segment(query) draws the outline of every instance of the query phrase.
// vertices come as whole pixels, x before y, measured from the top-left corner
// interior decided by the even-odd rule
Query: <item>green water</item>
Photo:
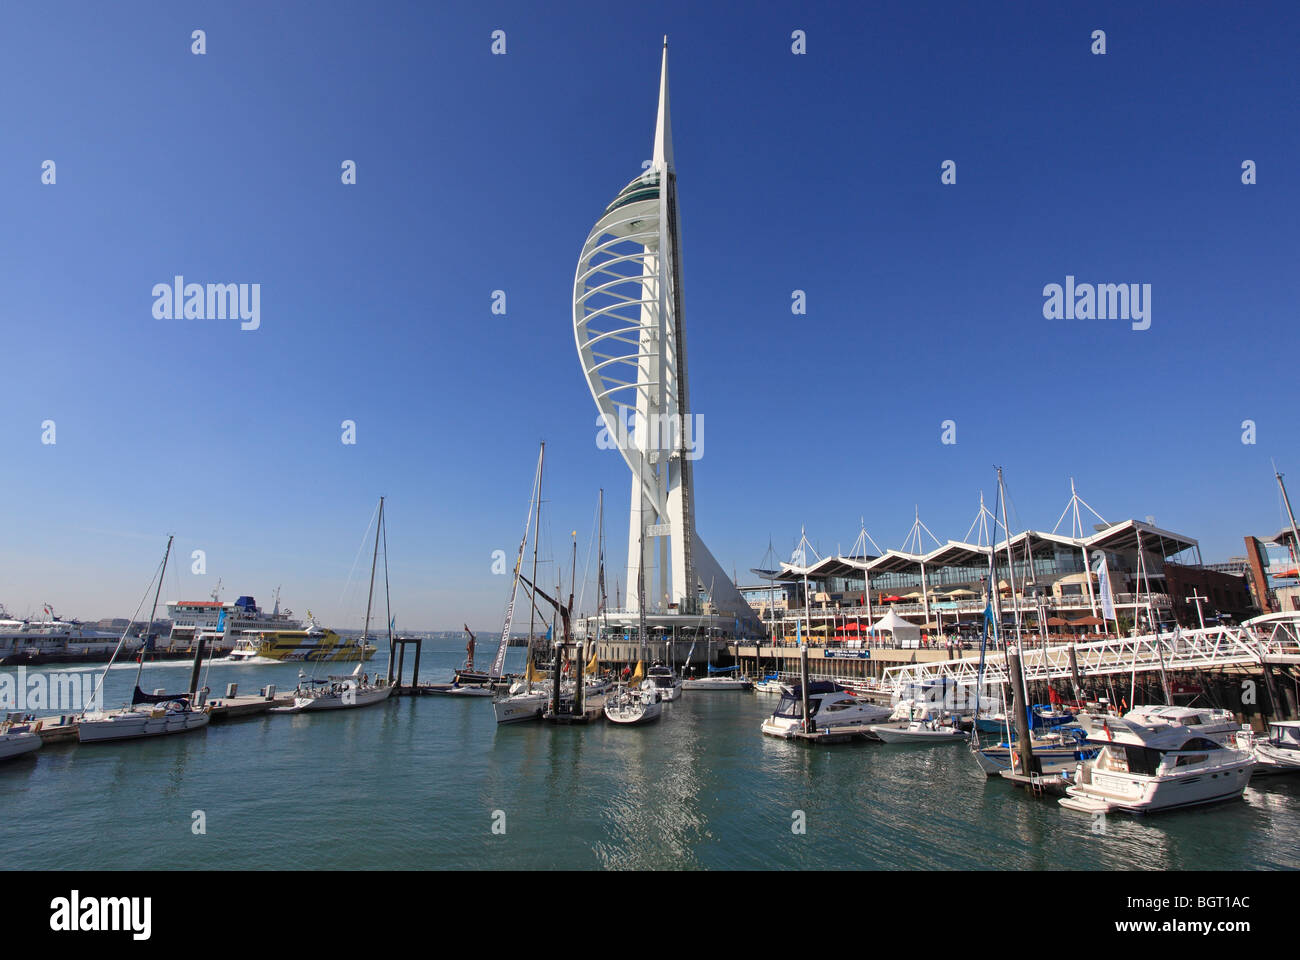
[[[981,775],[964,746],[841,745],[813,747],[764,737],[757,728],[777,698],[745,693],[687,691],[658,724],[638,728],[525,725],[498,728],[486,698],[406,697],[368,708],[321,714],[266,716],[211,725],[204,731],[135,743],[47,746],[30,757],[0,764],[0,846],[8,869],[261,868],[491,869],[506,868],[726,869],[730,868],[1283,869],[1300,868],[1300,778],[1255,782],[1241,802],[1142,818],[1111,815],[1104,834],[1094,834],[1091,820]],[[208,682],[215,692],[236,680],[244,694],[270,682],[285,690],[296,683],[297,665],[213,665]],[[446,679],[464,653],[456,641],[424,654],[422,679]],[[188,664],[150,667],[141,686],[180,689],[188,677]],[[108,706],[121,701],[135,680],[133,666],[110,672]],[[206,834],[194,834],[192,814],[199,809],[206,815]],[[523,651],[512,648],[508,668],[518,667]],[[795,833],[799,810],[807,832]]]

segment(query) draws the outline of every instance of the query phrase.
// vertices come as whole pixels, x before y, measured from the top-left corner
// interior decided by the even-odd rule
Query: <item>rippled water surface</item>
[[[6,868],[114,869],[188,867],[235,868],[700,868],[1297,869],[1300,861],[1300,778],[1253,785],[1242,802],[1142,818],[1112,815],[1098,836],[1090,820],[982,775],[963,746],[844,745],[813,747],[764,737],[757,727],[776,699],[756,694],[687,691],[657,725],[642,728],[521,726],[498,728],[485,698],[409,697],[365,709],[313,715],[279,715],[215,724],[200,732],[135,743],[47,746],[32,757],[0,764],[0,841]],[[234,680],[249,694],[268,682],[293,687],[298,666],[216,664],[207,683],[218,692]],[[445,679],[464,654],[457,645],[424,651],[422,679]],[[184,687],[189,665],[149,667],[142,687]],[[134,682],[134,666],[111,670],[107,703],[121,701]],[[206,835],[191,832],[195,810],[206,813]],[[495,811],[504,813],[504,835],[492,833]],[[806,833],[793,833],[795,811],[803,811]],[[512,649],[508,666],[519,667],[523,651]]]

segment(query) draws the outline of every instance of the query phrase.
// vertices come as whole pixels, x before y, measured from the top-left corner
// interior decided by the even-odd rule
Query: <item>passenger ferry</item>
[[[202,601],[192,600],[168,601],[167,606],[168,617],[172,622],[169,644],[172,649],[192,650],[197,640],[202,639],[206,648],[217,651],[232,650],[244,634],[273,630],[286,631],[303,629],[302,621],[294,618],[291,610],[281,611],[277,588],[273,611],[267,612],[260,608],[252,596],[241,596],[233,603],[219,601],[219,585],[211,595],[211,599]]]
[[[232,661],[248,661],[260,658],[289,662],[351,662],[371,659],[377,651],[377,645],[359,638],[345,638],[332,630],[320,627],[309,615],[304,629],[247,632],[240,636],[229,656]]]
[[[64,619],[56,615],[50,605],[43,606],[44,619],[17,619],[10,616],[0,604],[0,665],[32,665],[48,663],[103,662],[111,656],[119,640],[119,636],[85,627],[80,621]],[[138,646],[139,640],[133,638],[127,642],[126,649],[131,650]]]

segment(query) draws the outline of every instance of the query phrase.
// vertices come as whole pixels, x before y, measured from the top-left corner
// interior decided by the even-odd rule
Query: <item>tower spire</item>
[[[669,96],[667,54],[667,38],[665,34],[662,60],[659,99],[652,160],[654,168],[662,172],[666,172],[674,168],[673,157]]]

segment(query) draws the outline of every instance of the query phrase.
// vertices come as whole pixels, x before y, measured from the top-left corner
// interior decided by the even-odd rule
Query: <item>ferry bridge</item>
[[[1027,683],[1156,671],[1213,670],[1230,667],[1255,668],[1300,665],[1300,638],[1294,628],[1274,627],[1250,630],[1235,626],[1218,626],[1134,637],[1109,638],[1097,641],[1040,647],[1022,645],[1021,662]],[[953,660],[942,660],[886,668],[880,686],[898,696],[910,686],[946,681],[949,686],[973,686],[979,683],[979,656]],[[985,655],[984,682],[995,685],[1009,682],[1003,652],[990,650]]]

